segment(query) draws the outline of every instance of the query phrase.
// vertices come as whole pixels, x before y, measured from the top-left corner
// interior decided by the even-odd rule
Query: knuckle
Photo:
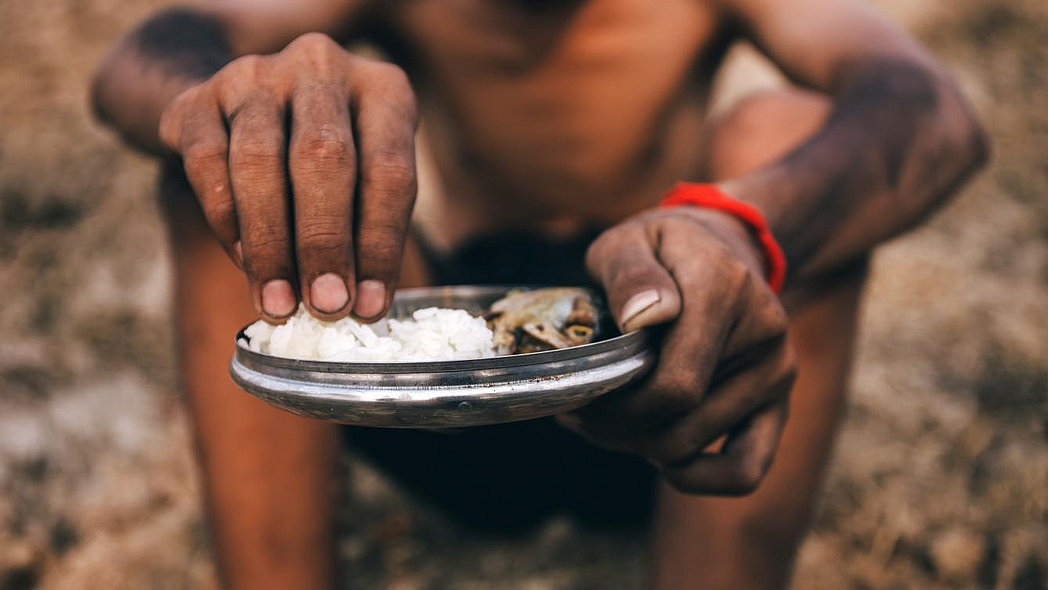
[[[249,54],[238,57],[227,64],[214,79],[215,83],[222,85],[233,83],[241,82],[246,78],[251,80],[260,76],[266,59],[262,56],[254,54]]]
[[[241,230],[245,251],[284,249],[289,248],[291,232],[282,211],[276,211],[262,203],[248,199],[237,202],[240,207],[238,214],[238,220]]]
[[[305,33],[301,35],[288,44],[288,49],[293,51],[298,50],[329,50],[339,48],[336,42],[326,34],[314,31]]]
[[[269,58],[258,55],[244,55],[230,62],[210,79],[208,83],[219,103],[232,119],[247,104],[274,100],[271,94],[275,80],[269,69]]]
[[[260,231],[256,228],[245,233],[242,237],[245,259],[249,268],[254,272],[269,272],[282,270],[286,268],[289,257],[290,248],[286,235],[280,235],[284,232],[272,231]]]
[[[336,70],[338,65],[345,56],[352,56],[334,40],[326,34],[318,32],[309,32],[300,36],[290,43],[281,54],[290,57],[292,61],[304,60],[310,64],[308,76],[313,79],[329,79]],[[297,77],[301,76],[303,72],[298,72]]]
[[[169,104],[162,114],[161,123],[164,119],[169,117],[173,119],[180,120],[192,115],[211,101],[212,93],[210,82],[203,82],[187,89],[175,97]]]
[[[236,219],[235,207],[230,199],[211,199],[202,204],[203,211],[206,219],[212,228],[223,235],[231,229],[235,229]]]
[[[685,474],[673,473],[664,473],[665,480],[678,492],[689,495],[696,495],[704,493],[708,491],[708,487],[691,477]]]
[[[399,192],[414,188],[416,183],[416,173],[412,157],[403,154],[393,153],[387,153],[375,157],[368,165],[363,172],[363,181],[372,187],[393,192]]]
[[[687,440],[680,434],[673,434],[671,433],[656,441],[646,448],[642,450],[642,454],[651,460],[663,465],[672,465],[679,464],[687,460],[694,452],[690,447]]]
[[[635,410],[629,416],[626,428],[628,432],[639,434],[655,434],[662,442],[658,448],[679,448],[690,444],[688,432],[674,432],[675,425],[692,413],[698,405],[699,396],[691,392],[663,390],[655,390],[656,398],[646,407]]]
[[[749,322],[752,326],[752,341],[757,342],[780,342],[786,345],[790,322],[786,311],[777,298],[769,293],[768,297],[758,300],[748,311],[751,315]]]
[[[593,272],[604,266],[604,260],[606,257],[606,253],[612,244],[617,240],[621,230],[619,227],[614,227],[603,232],[591,243],[586,252],[585,261],[588,268]]]
[[[302,246],[313,249],[340,249],[347,239],[347,224],[346,220],[333,217],[313,217],[300,224],[297,234],[298,240]]]
[[[195,171],[201,168],[214,165],[218,165],[225,166],[228,155],[228,147],[226,142],[217,140],[201,140],[193,143],[182,150],[183,161],[188,171]]]
[[[694,220],[673,210],[667,211],[660,210],[653,213],[654,219],[663,233],[675,241],[679,241],[686,243],[692,240],[696,234],[696,230],[700,228]]]
[[[765,305],[764,320],[765,325],[768,326],[775,336],[783,337],[787,334],[789,326],[789,319],[784,307],[776,300]]]
[[[186,108],[197,103],[207,95],[209,86],[209,82],[203,82],[188,88],[173,98],[168,107],[168,111],[182,112]]]
[[[766,472],[766,468],[763,461],[757,455],[748,455],[741,458],[736,464],[732,474],[732,479],[729,492],[739,495],[744,495],[752,493],[757,490]]]
[[[327,131],[320,131],[302,140],[296,150],[296,156],[304,161],[327,165],[344,166],[351,158],[352,151],[350,139],[343,133],[334,133]]]
[[[387,248],[394,248],[401,240],[404,236],[406,229],[404,225],[396,222],[395,220],[371,220],[366,227],[361,228],[360,242],[363,246],[377,250],[383,250]]]
[[[287,249],[288,247],[286,236],[281,235],[283,232],[268,228],[264,226],[260,227],[256,224],[252,229],[249,250],[257,256],[263,256],[267,253],[279,252]]]
[[[366,84],[365,88],[378,94],[386,104],[386,108],[391,109],[410,121],[416,121],[418,117],[418,105],[410,79],[406,72],[397,65],[382,61],[368,60],[365,77]]]
[[[383,84],[395,90],[406,90],[411,94],[411,87],[409,78],[403,69],[391,63],[376,60],[370,62],[370,69],[375,77],[383,82]]]
[[[599,270],[609,270],[614,266],[624,266],[627,271],[631,268],[631,264],[620,265],[615,263],[625,256],[636,259],[636,249],[622,247],[644,239],[643,233],[639,232],[639,228],[630,222],[626,222],[604,231],[588,248],[586,254],[586,266],[592,273],[603,275]],[[605,279],[612,279],[608,275]]]
[[[191,120],[208,108],[207,101],[207,82],[192,87],[184,91],[173,99],[162,112],[158,125],[158,134],[161,141],[169,148],[173,150],[179,150],[183,131]]]
[[[673,402],[676,407],[689,408],[696,404],[700,396],[700,378],[697,371],[689,367],[677,367],[656,376],[652,384],[653,389],[666,401]]]
[[[725,276],[731,286],[734,293],[746,293],[750,291],[757,281],[753,269],[740,259],[734,256],[724,256]]]
[[[158,127],[158,138],[162,146],[177,152],[181,140],[182,128],[182,121],[168,109],[162,115]]]
[[[230,155],[231,162],[235,165],[249,165],[253,163],[268,164],[280,163],[283,158],[283,143],[273,138],[255,138],[238,143],[232,149]]]
[[[690,292],[703,293],[708,297],[712,297],[726,301],[738,300],[739,281],[745,280],[733,263],[716,256],[710,256],[710,251],[701,246],[696,250],[679,250],[675,252],[670,262],[681,288]]]
[[[163,145],[172,150],[178,150],[181,138],[184,122],[184,115],[185,105],[181,100],[180,96],[167,106],[161,115],[158,126],[158,137]]]

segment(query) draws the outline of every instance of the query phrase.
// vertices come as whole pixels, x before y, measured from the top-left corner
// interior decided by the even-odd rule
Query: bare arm
[[[821,131],[781,160],[753,174],[721,183],[725,192],[756,204],[767,216],[774,232],[785,250],[793,279],[816,275],[858,257],[878,243],[911,227],[939,206],[987,158],[987,140],[951,77],[920,47],[861,0],[727,0],[734,22],[797,83],[829,94],[835,105]]]
[[[362,9],[356,0],[310,0],[298,2],[235,0],[225,0],[200,6],[171,8],[155,14],[121,39],[102,61],[96,71],[91,90],[92,103],[99,118],[119,132],[129,143],[144,151],[157,154],[165,151],[159,143],[158,130],[161,113],[172,100],[186,89],[209,78],[229,62],[242,55],[271,53],[278,51],[299,35],[312,31],[323,32],[341,41],[351,37],[363,19]]]
[[[606,289],[611,309],[624,330],[664,323],[657,369],[636,390],[603,397],[564,421],[597,443],[646,456],[678,489],[693,493],[741,494],[755,490],[770,466],[783,431],[795,372],[794,354],[787,338],[788,319],[782,302],[763,279],[762,255],[736,218],[695,206],[642,212],[605,232],[591,247],[586,258],[591,272]],[[829,95],[835,104],[826,122],[811,138],[770,166],[720,184],[723,191],[760,208],[785,251],[794,286],[856,260],[880,242],[912,226],[940,205],[986,157],[984,136],[952,81],[922,49],[859,0],[723,0],[729,22],[750,38],[796,82]]]
[[[178,283],[178,315],[183,347],[182,376],[197,434],[217,559],[225,588],[322,590],[333,587],[334,547],[333,465],[337,454],[337,429],[329,424],[291,416],[248,397],[230,381],[225,366],[229,337],[251,314],[238,290],[228,288],[237,270],[215,245],[200,215],[202,209],[227,253],[243,251],[235,260],[256,278],[267,279],[275,259],[283,262],[279,278],[297,283],[296,269],[317,272],[292,262],[292,244],[271,238],[292,233],[279,222],[288,198],[285,161],[266,158],[262,148],[290,131],[278,125],[262,126],[259,121],[287,103],[273,88],[290,79],[271,67],[253,79],[247,67],[267,59],[275,65],[298,60],[345,57],[329,37],[314,34],[283,59],[238,57],[279,51],[309,31],[322,31],[343,40],[358,21],[356,3],[349,0],[260,0],[256,2],[219,2],[196,9],[174,9],[156,14],[121,40],[99,67],[91,94],[98,115],[137,147],[154,153],[181,156],[170,160],[163,185],[175,254]],[[291,166],[300,181],[323,176],[314,186],[329,193],[326,200],[299,191],[300,211],[331,215],[351,224],[352,190],[330,190],[334,183],[351,184],[354,161],[349,158],[305,157]],[[297,68],[312,73],[313,91],[303,107],[332,107],[331,72],[312,67]],[[310,260],[331,265],[319,270],[344,271],[353,264],[352,235],[333,233],[335,256]],[[258,100],[228,98],[241,117],[230,117],[214,108],[221,90],[242,90]],[[303,115],[298,121],[309,121],[350,143],[347,127]],[[410,210],[411,193],[388,194],[402,206],[389,208],[399,215]],[[167,141],[161,142],[159,128],[163,113],[170,122]],[[400,139],[410,141],[410,123]],[[234,166],[226,154],[240,154]]]
[[[141,149],[180,156],[189,181],[212,230],[231,259],[246,273],[255,310],[268,322],[285,322],[301,302],[317,317],[332,320],[354,313],[362,319],[377,319],[388,308],[398,278],[404,238],[415,196],[414,135],[417,117],[414,94],[405,74],[397,67],[347,52],[338,43],[365,20],[365,11],[356,0],[259,1],[252,3],[224,1],[204,9],[174,9],[155,16],[125,38],[102,64],[95,79],[93,98],[99,115]]]

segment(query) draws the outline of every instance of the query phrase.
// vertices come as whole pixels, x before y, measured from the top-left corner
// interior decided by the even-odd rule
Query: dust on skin
[[[990,0],[880,0],[953,68],[995,137],[996,159],[991,169],[934,222],[879,251],[874,262],[849,412],[813,530],[801,550],[796,577],[805,589],[936,590],[980,587],[1004,590],[1045,588],[1048,575],[1048,364],[1048,174],[1048,111],[1042,107],[1048,88],[1048,4],[1035,0],[1001,3]],[[0,285],[0,316],[0,525],[0,588],[215,589],[187,428],[174,378],[163,232],[153,203],[154,169],[91,125],[84,98],[91,69],[114,37],[160,5],[159,1],[84,2],[49,0],[32,3],[0,2],[0,189]],[[532,534],[503,544],[461,533],[398,491],[365,466],[348,473],[342,493],[340,556],[356,575],[346,588],[434,588],[483,590],[510,587],[634,589],[642,585],[646,560],[642,539],[587,529],[562,518],[543,524]],[[727,78],[737,89],[768,75],[752,62],[738,63]]]

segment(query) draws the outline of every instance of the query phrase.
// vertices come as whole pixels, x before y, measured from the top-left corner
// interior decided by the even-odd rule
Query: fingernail
[[[625,304],[622,309],[622,314],[621,325],[625,328],[629,322],[641,313],[660,301],[660,297],[658,291],[654,290],[647,290],[639,293],[630,298]]]
[[[309,296],[312,305],[316,310],[326,313],[334,313],[343,309],[349,303],[349,294],[344,279],[335,273],[325,273],[315,278],[310,287]]]
[[[275,318],[282,318],[290,315],[294,312],[296,303],[295,295],[290,284],[287,280],[278,279],[269,281],[262,286],[261,293],[261,304],[264,313]]]
[[[378,315],[383,309],[385,305],[386,290],[385,286],[382,282],[375,280],[364,280],[358,285],[357,294],[357,298],[354,310],[357,316],[363,318],[372,318]]]
[[[242,244],[240,240],[238,240],[233,243],[234,260],[238,267],[243,268],[243,253]]]

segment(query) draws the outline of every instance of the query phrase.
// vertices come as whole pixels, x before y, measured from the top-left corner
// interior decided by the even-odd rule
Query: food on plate
[[[475,317],[463,310],[430,307],[415,311],[409,320],[384,319],[370,325],[360,323],[349,317],[332,322],[326,322],[316,319],[301,307],[284,325],[272,326],[260,320],[249,326],[244,333],[247,338],[246,346],[253,351],[280,357],[338,362],[438,361],[489,357],[495,354],[492,342],[493,335],[483,318]]]
[[[548,288],[531,290],[514,290],[491,305],[483,316],[474,316],[464,310],[432,307],[416,310],[409,319],[384,319],[370,325],[360,323],[349,317],[332,322],[317,320],[302,307],[283,325],[274,326],[260,320],[247,327],[240,344],[253,351],[279,357],[337,362],[377,362],[440,361],[481,358],[510,354],[517,354],[564,348],[592,342],[597,332],[598,318],[596,305],[588,290],[574,288]]]
[[[498,354],[516,354],[563,348],[585,344],[592,342],[596,334],[598,318],[595,302],[588,290],[577,288],[547,288],[525,291],[513,291],[491,305],[486,317],[494,334],[494,346]]]

